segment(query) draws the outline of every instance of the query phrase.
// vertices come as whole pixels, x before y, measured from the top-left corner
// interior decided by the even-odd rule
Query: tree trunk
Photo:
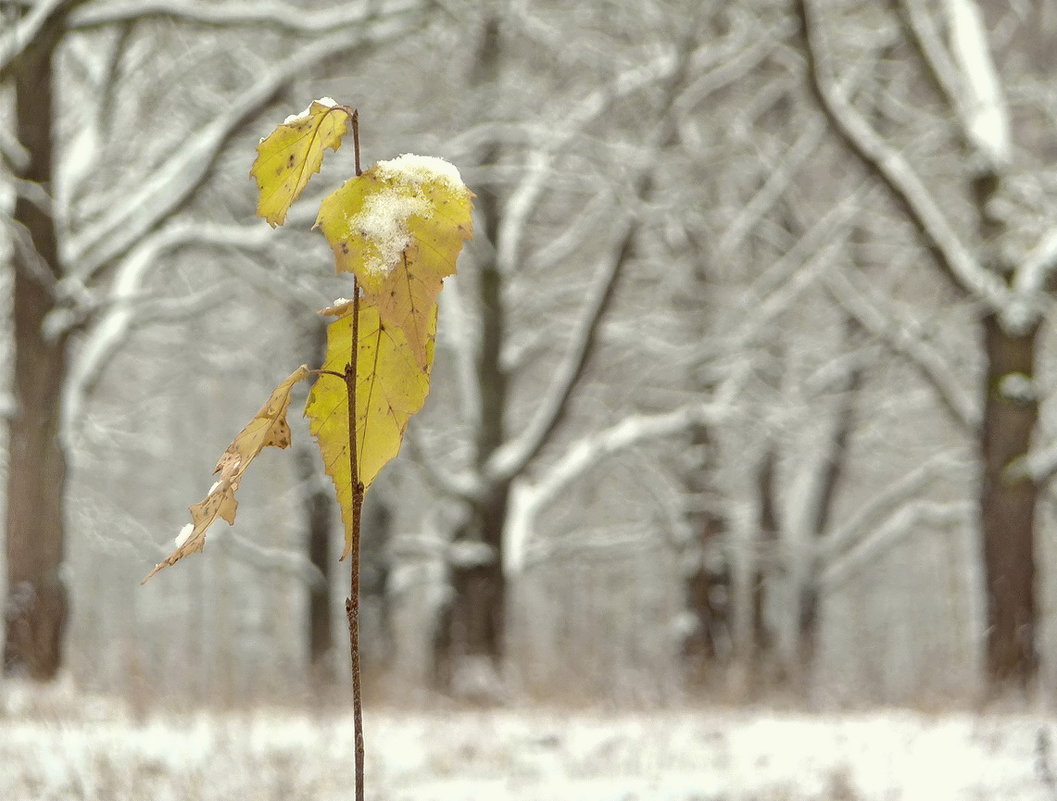
[[[53,285],[61,274],[55,223],[48,202],[52,187],[53,105],[51,59],[62,29],[61,19],[54,18],[13,67],[17,135],[27,154],[26,165],[18,171],[24,187],[37,187],[45,197],[29,199],[20,191],[15,204],[16,240],[13,258],[14,413],[8,421],[9,453],[6,520],[7,586],[4,674],[27,675],[40,680],[53,679],[61,665],[62,634],[67,616],[67,597],[61,575],[64,546],[63,500],[66,459],[59,438],[60,407],[66,370],[66,337],[44,335],[44,318],[54,307]]]
[[[306,445],[299,449],[300,478],[310,486],[303,501],[308,557],[312,564],[321,572],[325,579],[322,584],[310,586],[307,610],[308,646],[310,663],[314,673],[320,679],[330,678],[330,658],[333,648],[332,605],[330,595],[330,586],[333,574],[330,542],[332,511],[332,501],[327,488],[319,479],[320,475],[316,467],[318,452],[313,454],[314,446]]]
[[[758,468],[756,484],[759,508],[758,527],[752,563],[752,573],[751,638],[745,643],[739,658],[747,682],[746,689],[755,694],[767,688],[768,669],[774,668],[774,635],[767,623],[766,608],[768,581],[773,578],[774,566],[779,550],[780,523],[778,518],[777,473],[778,457],[773,445],[769,445]]]
[[[363,532],[361,540],[360,616],[361,628],[361,660],[368,673],[368,678],[376,678],[384,674],[391,663],[395,649],[390,600],[390,580],[392,561],[390,546],[393,515],[383,496],[376,493],[365,502],[363,513]]]
[[[1033,389],[1036,327],[1023,334],[1009,334],[992,314],[983,320],[986,366],[984,414],[980,443],[984,471],[980,500],[987,610],[986,668],[991,685],[996,689],[1012,686],[1026,688],[1037,673],[1038,659],[1035,646],[1036,628],[1034,538],[1034,518],[1038,489],[1036,483],[1026,476],[1014,475],[1009,467],[1027,455],[1038,416],[1038,404]]]
[[[493,684],[499,680],[503,650],[507,585],[503,569],[503,536],[510,490],[509,479],[494,482],[470,508],[467,522],[455,533],[453,558],[449,561],[450,595],[438,613],[433,636],[433,681],[439,690],[452,690],[459,677],[459,663],[469,660],[480,666],[489,666],[492,674],[484,680]],[[495,257],[503,203],[494,185],[484,182],[476,188],[477,238],[489,241],[493,255],[481,264],[476,275],[477,305],[480,317],[476,370],[480,395],[480,417],[475,434],[475,459],[481,469],[492,454],[504,443],[508,380],[500,358],[506,330],[506,316],[502,293],[503,279]],[[487,87],[498,81],[501,49],[499,17],[492,15],[483,21],[477,56],[468,82],[477,88]],[[480,153],[479,164],[491,166],[501,162],[501,149],[492,143]],[[496,687],[481,688],[486,695]]]
[[[308,587],[307,621],[308,647],[309,660],[314,678],[323,683],[333,678],[331,658],[334,645],[331,588],[336,557],[332,557],[330,544],[334,504],[331,484],[323,475],[319,459],[319,451],[313,442],[303,442],[296,449],[299,479],[305,487],[302,503],[303,523],[305,527],[307,556],[324,578],[324,583]],[[304,349],[320,364],[326,349],[326,325],[319,319],[310,321],[308,327],[303,329]],[[303,310],[291,306],[291,316],[296,318]]]
[[[820,576],[823,566],[819,561],[818,544],[827,531],[833,516],[835,502],[849,462],[849,443],[856,426],[856,405],[863,378],[860,370],[856,368],[849,373],[843,388],[842,397],[836,408],[834,426],[826,444],[825,458],[815,503],[815,514],[811,529],[813,540],[809,545],[810,555],[799,592],[799,610],[796,667],[797,681],[802,692],[808,692],[814,670],[819,634]],[[845,341],[851,341],[850,331]],[[848,328],[853,327],[849,319]]]
[[[494,685],[501,673],[505,634],[507,585],[502,565],[502,535],[509,497],[509,483],[500,483],[472,510],[471,519],[455,538],[456,550],[449,566],[451,593],[440,614],[434,640],[434,681],[438,689],[488,696],[496,689]],[[466,686],[466,677],[458,676],[461,665],[471,665],[476,669],[486,667],[491,675],[469,677],[475,684],[483,680],[484,686]]]

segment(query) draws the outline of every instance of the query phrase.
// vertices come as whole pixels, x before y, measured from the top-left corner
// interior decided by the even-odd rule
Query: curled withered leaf
[[[175,550],[164,560],[156,565],[144,579],[143,584],[161,570],[187,556],[203,549],[207,530],[218,517],[230,524],[234,523],[237,507],[235,495],[245,469],[264,447],[271,446],[286,448],[292,440],[286,418],[292,387],[311,373],[307,365],[302,365],[276,387],[265,404],[235,438],[218,461],[214,471],[219,477],[203,500],[189,508],[192,520],[190,532],[186,527],[177,538]]]

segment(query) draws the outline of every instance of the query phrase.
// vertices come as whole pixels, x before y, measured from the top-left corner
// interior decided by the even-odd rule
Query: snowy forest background
[[[214,459],[290,369],[320,360],[323,322],[313,313],[346,291],[311,220],[321,193],[353,171],[351,145],[334,154],[283,230],[254,219],[253,146],[278,122],[324,94],[359,109],[365,165],[409,151],[448,158],[476,193],[475,238],[443,295],[432,393],[400,456],[371,489],[365,526],[365,674],[369,699],[407,704],[432,698],[631,706],[792,699],[811,705],[964,704],[1027,687],[1049,705],[1057,677],[1057,495],[1057,379],[1053,326],[1057,243],[1057,6],[1045,0],[786,0],[605,2],[368,0],[347,2],[0,1],[0,278],[7,303],[3,331],[7,596],[5,665],[9,675],[71,676],[78,686],[148,704],[306,699],[345,683],[345,564],[337,564],[339,523],[306,428],[295,423],[293,454],[264,453],[242,487],[238,524],[211,532],[205,553],[140,586],[208,487]]]

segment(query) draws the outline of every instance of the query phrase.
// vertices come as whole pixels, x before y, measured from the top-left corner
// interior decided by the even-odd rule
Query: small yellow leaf
[[[472,194],[462,182],[457,169],[442,159],[405,154],[396,159],[380,162],[360,176],[351,179],[322,202],[317,222],[335,253],[337,272],[353,272],[363,290],[364,301],[378,307],[382,323],[402,329],[420,368],[425,368],[433,330],[430,322],[443,279],[456,272],[456,261],[464,241],[472,237]]]
[[[420,367],[402,330],[381,322],[377,308],[361,303],[359,314],[356,392],[356,442],[358,479],[366,491],[384,465],[398,453],[410,417],[422,408],[429,390],[429,371],[432,364],[436,313],[435,304],[427,323],[429,339],[425,369]],[[335,375],[323,374],[318,377],[310,393],[305,412],[320,448],[326,471],[334,483],[346,530],[346,543],[342,558],[348,554],[351,547],[352,472],[350,458],[348,399],[346,383]],[[352,324],[352,302],[323,310],[340,316],[328,326],[328,345],[324,369],[343,375],[351,356]]]
[[[237,507],[235,496],[243,474],[250,462],[267,446],[286,448],[290,443],[290,430],[285,418],[293,386],[308,376],[310,371],[307,365],[302,365],[277,386],[266,403],[235,438],[218,461],[213,473],[221,474],[203,501],[190,507],[192,522],[191,530],[182,532],[177,539],[175,550],[164,560],[156,565],[144,579],[143,584],[164,568],[172,565],[184,557],[203,550],[207,528],[219,517],[230,525],[234,523]]]
[[[257,146],[258,156],[251,169],[251,176],[256,178],[259,191],[258,216],[265,218],[273,227],[283,224],[290,206],[299,197],[312,175],[320,170],[325,148],[337,150],[355,112],[351,108],[337,104],[328,98],[313,102],[301,115],[290,116]]]

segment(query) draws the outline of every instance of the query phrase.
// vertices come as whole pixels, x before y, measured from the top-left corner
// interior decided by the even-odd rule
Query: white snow
[[[175,539],[175,547],[180,548],[190,537],[194,529],[194,525],[192,523],[188,523],[183,526]]]
[[[1038,398],[1038,391],[1032,378],[1024,373],[1014,372],[1002,376],[998,384],[999,393],[1003,397],[1016,402],[1025,403],[1030,403]]]
[[[1006,164],[1011,155],[1010,128],[1007,106],[988,46],[986,25],[979,8],[970,0],[947,0],[946,4],[950,25],[951,53],[963,74],[966,96],[968,136],[994,166]]]
[[[397,183],[385,186],[380,190],[368,196],[361,211],[349,220],[350,228],[359,231],[372,247],[365,257],[364,264],[367,272],[379,275],[387,275],[398,264],[411,239],[408,221],[411,216],[416,215],[428,218],[432,210],[429,201],[420,194],[409,194],[405,184]]]
[[[404,154],[394,159],[380,161],[371,169],[382,182],[381,188],[368,196],[361,211],[349,220],[350,227],[360,232],[371,244],[364,261],[367,272],[383,276],[396,267],[411,240],[408,224],[409,217],[417,216],[427,219],[433,214],[432,204],[423,191],[427,184],[441,184],[450,191],[467,192],[456,167],[442,158]]]
[[[452,164],[442,158],[405,153],[395,159],[379,161],[374,168],[380,176],[400,182],[416,185],[432,182],[443,182],[451,189],[465,191],[466,187],[457,168]]]
[[[284,119],[282,124],[290,124],[304,118],[308,117],[311,111],[311,103],[305,109],[298,113],[289,115]]]
[[[313,101],[303,110],[297,114],[293,114],[288,116],[284,119],[282,124],[289,124],[309,116],[313,105],[318,104],[331,108],[337,107],[339,104],[332,98],[328,96],[323,97]]]
[[[686,801],[710,799],[894,801],[962,801],[966,799],[1052,801],[1053,742],[1057,720],[1040,714],[921,713],[904,710],[830,714],[692,708],[621,713],[558,709],[445,710],[433,714],[367,707],[365,713],[368,796],[415,801],[454,799],[469,801]],[[37,702],[7,682],[0,694],[0,798],[101,799],[148,797],[155,800],[252,798],[333,801],[350,797],[353,730],[350,715],[323,710],[244,709],[220,713],[164,711],[148,700],[145,715],[135,716],[120,703],[71,692],[69,700]]]

